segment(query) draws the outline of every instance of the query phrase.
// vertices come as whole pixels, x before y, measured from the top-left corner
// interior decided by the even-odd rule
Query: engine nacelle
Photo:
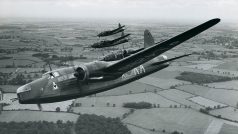
[[[87,79],[88,79],[88,74],[87,76],[88,72],[85,68],[80,66],[81,67],[77,67],[75,71],[74,75],[78,80],[83,81]]]
[[[157,57],[156,56],[153,60],[152,58],[152,63],[155,64],[162,61],[167,60],[169,58],[165,55],[161,55]]]
[[[102,70],[108,66],[109,64],[108,62],[100,61],[96,61],[94,62],[86,63],[77,67],[74,76],[77,77],[78,80],[82,81],[88,79],[95,78],[99,78],[104,77],[105,73]]]

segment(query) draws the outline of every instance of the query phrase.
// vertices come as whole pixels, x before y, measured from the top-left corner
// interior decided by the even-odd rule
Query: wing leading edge
[[[143,50],[139,52],[115,63],[110,65],[103,70],[103,71],[108,73],[112,72],[123,73],[128,71],[150,60],[169,50],[187,40],[195,36],[204,31],[217,24],[220,20],[219,18],[215,18],[204,23],[185,32],[174,37],[161,43],[154,45]]]

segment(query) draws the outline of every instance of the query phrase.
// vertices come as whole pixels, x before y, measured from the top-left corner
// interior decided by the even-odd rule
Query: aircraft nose
[[[24,92],[25,88],[25,85],[24,85],[20,87],[19,87],[16,92],[18,94],[22,92]]]
[[[26,95],[24,95],[27,91],[28,93],[31,89],[31,87],[28,83],[27,85],[24,85],[18,88],[16,92],[17,93],[17,97],[20,103],[22,103],[25,98],[24,96]]]

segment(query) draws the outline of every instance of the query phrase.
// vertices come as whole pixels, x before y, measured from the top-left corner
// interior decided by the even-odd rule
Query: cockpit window
[[[59,73],[58,72],[54,72],[52,73],[54,77],[58,77],[59,75]]]
[[[60,76],[59,72],[55,71],[57,72],[48,72],[42,75],[42,77],[48,77],[48,79],[52,79],[56,77],[59,77]]]

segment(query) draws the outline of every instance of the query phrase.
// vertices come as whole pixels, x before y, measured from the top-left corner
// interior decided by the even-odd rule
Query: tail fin
[[[118,25],[119,29],[121,26],[120,22]]]
[[[149,30],[145,30],[144,33],[144,48],[146,48],[154,45],[155,44],[154,39],[152,35]]]

